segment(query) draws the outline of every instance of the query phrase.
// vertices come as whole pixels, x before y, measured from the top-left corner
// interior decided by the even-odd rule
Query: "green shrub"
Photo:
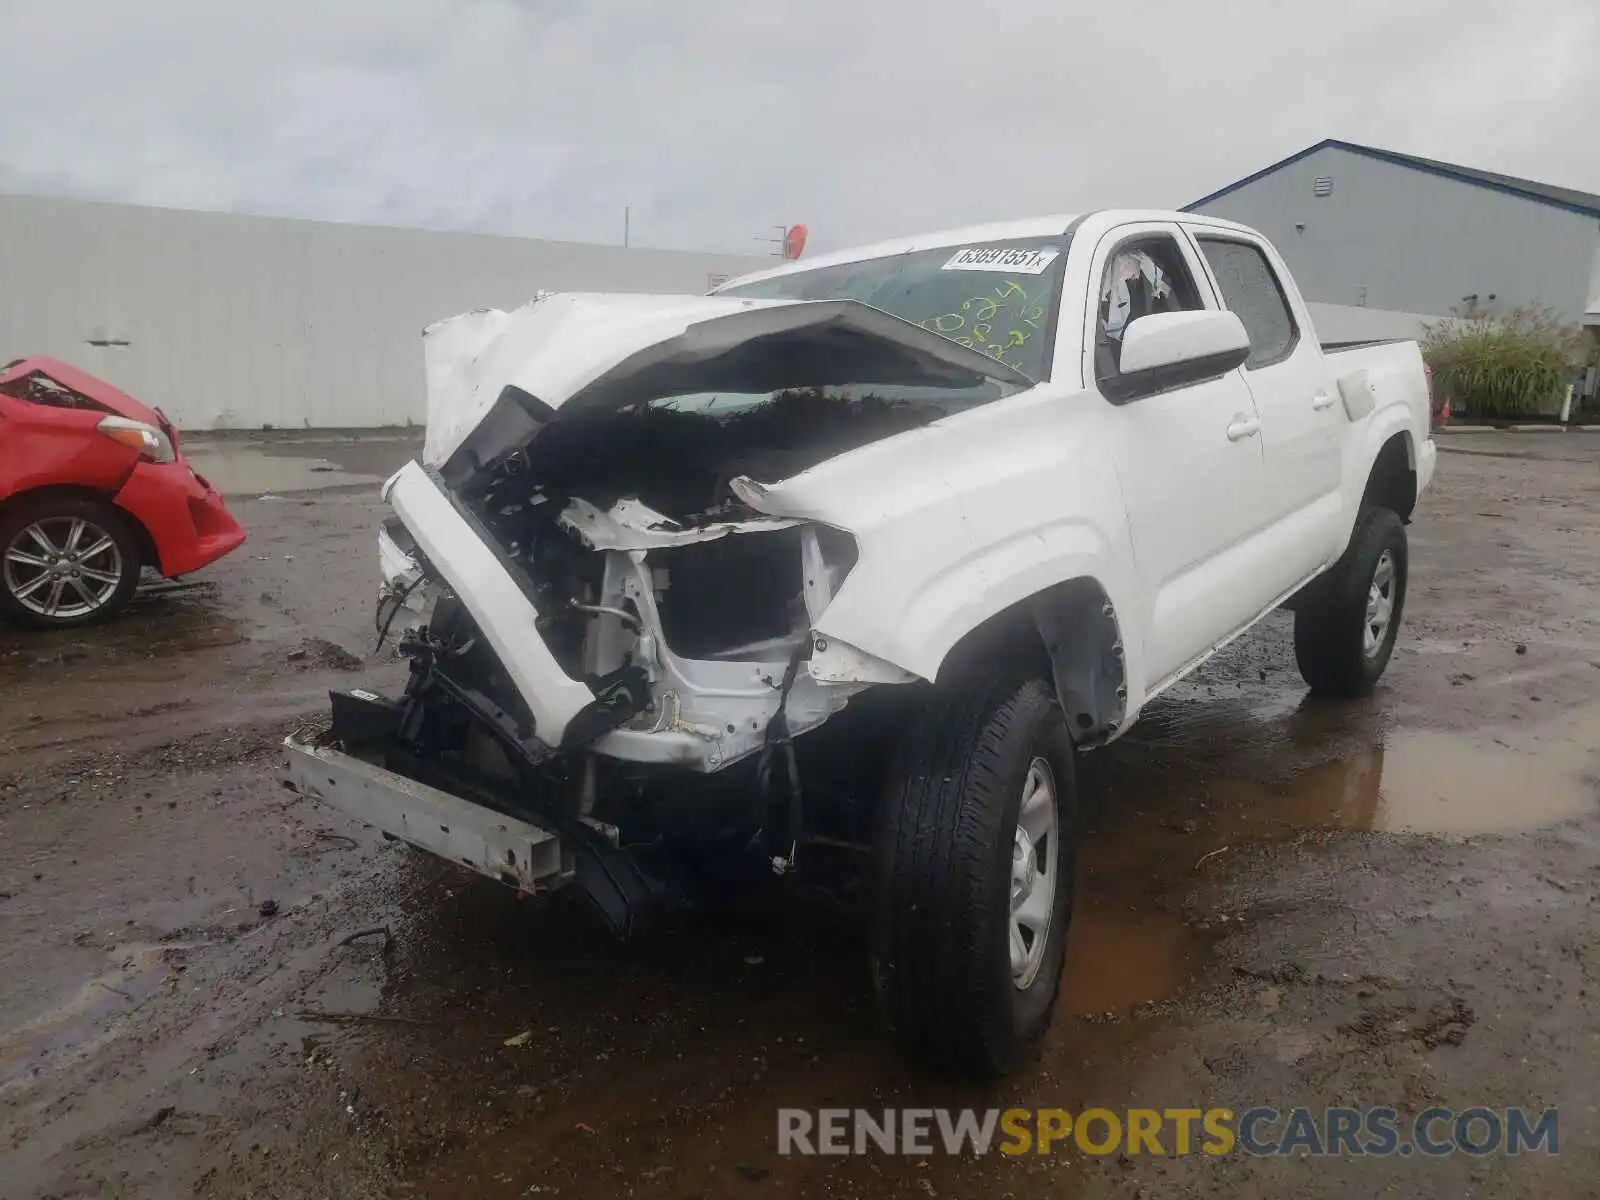
[[[1556,412],[1575,371],[1587,358],[1588,346],[1581,328],[1565,324],[1548,307],[1524,306],[1494,315],[1472,312],[1427,326],[1422,344],[1424,356],[1434,372],[1436,395],[1450,400],[1453,410],[1479,416],[1512,418]]]

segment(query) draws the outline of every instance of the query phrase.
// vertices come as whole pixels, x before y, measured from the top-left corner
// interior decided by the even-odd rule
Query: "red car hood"
[[[42,355],[22,359],[0,370],[0,384],[37,371],[47,375],[117,415],[162,427],[166,424],[159,413],[110,384],[64,362]]]

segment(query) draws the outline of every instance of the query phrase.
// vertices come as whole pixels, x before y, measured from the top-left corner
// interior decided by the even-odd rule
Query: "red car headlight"
[[[97,429],[102,435],[135,449],[143,458],[156,463],[172,463],[176,456],[171,440],[163,431],[147,423],[117,416],[107,416],[98,423]]]

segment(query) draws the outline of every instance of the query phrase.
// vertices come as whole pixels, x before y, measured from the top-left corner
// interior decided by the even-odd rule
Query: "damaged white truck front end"
[[[1124,733],[1144,703],[1281,605],[1295,610],[1295,657],[1313,690],[1350,697],[1371,689],[1388,664],[1405,598],[1405,523],[1433,469],[1426,382],[1414,343],[1323,352],[1283,261],[1253,230],[1189,213],[1109,212],[931,235],[746,278],[709,297],[546,295],[517,310],[469,312],[425,331],[429,415],[424,452],[387,481],[380,615],[411,667],[403,696],[334,692],[331,723],[288,739],[289,784],[413,844],[527,891],[575,885],[622,935],[663,902],[688,896],[709,856],[751,859],[784,875],[832,854],[869,865],[874,989],[884,1013],[917,1055],[966,1070],[996,1072],[1019,1063],[1050,1023],[1072,907],[1076,753]]]
[[[512,312],[473,312],[425,331],[430,410],[424,452],[384,485],[393,516],[379,535],[383,624],[396,626],[413,675],[403,698],[335,694],[333,730],[289,739],[292,784],[371,821],[374,771],[392,770],[409,782],[394,797],[384,831],[525,889],[558,887],[581,878],[585,856],[607,860],[586,882],[617,893],[598,898],[603,914],[622,932],[657,888],[607,852],[621,840],[673,838],[671,814],[640,831],[640,807],[660,815],[674,779],[743,770],[694,836],[752,841],[779,871],[792,864],[802,821],[794,739],[822,725],[866,689],[925,680],[973,617],[970,586],[920,587],[968,555],[962,517],[946,480],[953,443],[916,438],[938,420],[1026,391],[1033,381],[1018,370],[862,303],[554,294]],[[528,823],[554,834],[564,854],[526,845]],[[870,832],[845,819],[840,838],[865,843]]]
[[[562,295],[543,298],[513,314],[476,313],[431,327],[425,340],[431,387],[426,451],[387,482],[385,495],[415,547],[415,568],[461,601],[530,712],[532,737],[556,751],[583,748],[616,760],[716,771],[760,751],[779,716],[791,736],[816,727],[866,686],[919,679],[917,671],[880,656],[902,657],[910,646],[884,646],[880,624],[827,617],[858,559],[851,494],[837,494],[810,519],[781,514],[810,509],[804,497],[744,473],[765,464],[779,481],[835,456],[1032,385],[1026,375],[860,303]],[[895,485],[873,470],[873,490],[892,493]]]

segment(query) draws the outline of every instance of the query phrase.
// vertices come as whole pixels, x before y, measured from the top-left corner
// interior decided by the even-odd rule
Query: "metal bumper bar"
[[[318,744],[302,731],[285,738],[286,780],[299,793],[322,801],[400,840],[522,890],[552,889],[572,880],[573,868],[560,840],[546,830],[374,765],[351,755]]]

